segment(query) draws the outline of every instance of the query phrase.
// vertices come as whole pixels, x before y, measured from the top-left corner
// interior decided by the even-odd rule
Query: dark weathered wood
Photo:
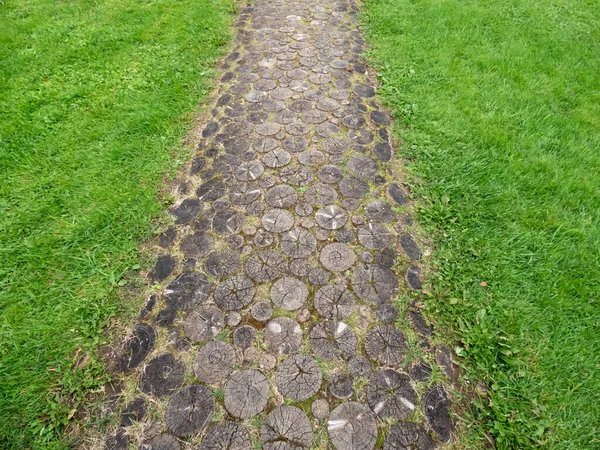
[[[348,325],[343,322],[320,322],[311,330],[309,339],[312,351],[321,358],[326,359],[348,359],[352,357],[356,351],[357,339],[355,333]]]
[[[160,398],[171,394],[184,383],[185,365],[171,354],[167,353],[159,356],[151,360],[143,369],[140,380],[140,390],[145,393]]]
[[[295,321],[286,317],[278,317],[267,322],[264,340],[267,348],[272,354],[288,354],[296,352],[300,348],[303,334],[300,325]]]
[[[198,272],[190,271],[192,272],[185,272],[179,276],[165,288],[165,302],[176,309],[187,310],[191,309],[204,303],[210,292],[211,284],[205,275]]]
[[[141,445],[140,450],[180,450],[181,446],[178,440],[174,436],[165,433],[161,433],[146,441]]]
[[[328,424],[328,432],[333,446],[338,450],[372,450],[377,440],[378,432],[374,415],[366,405],[356,402],[347,402],[341,404],[332,411],[329,417]]]
[[[356,295],[363,300],[377,304],[381,304],[386,302],[395,296],[398,285],[398,281],[396,276],[392,270],[374,264],[368,264],[357,267],[352,276],[352,286]]]
[[[233,275],[239,271],[241,263],[239,252],[229,249],[223,249],[212,252],[207,256],[204,267],[207,274],[216,278],[222,278]]]
[[[119,428],[115,434],[108,437],[105,441],[104,450],[128,450],[129,446],[129,436],[123,428]]]
[[[216,307],[211,305],[206,305],[195,309],[189,313],[184,323],[184,328],[185,332],[190,339],[197,342],[207,341],[215,338],[222,329],[224,325],[224,315],[222,311]]]
[[[214,297],[215,303],[221,308],[227,310],[238,310],[243,308],[249,304],[254,298],[256,291],[254,284],[249,278],[239,275],[241,276],[234,276],[219,284],[215,290]]]
[[[206,433],[198,450],[247,450],[251,448],[251,440],[250,435],[244,426],[231,420],[226,420],[210,427]]]
[[[144,399],[140,397],[136,397],[136,398],[129,402],[126,406],[121,413],[121,426],[126,427],[141,421],[145,416],[147,411],[147,407],[146,403]]]
[[[308,297],[308,289],[302,281],[292,277],[283,277],[276,281],[272,286],[270,292],[271,301],[278,307],[286,310],[293,311],[301,308],[305,303]]]
[[[137,325],[132,334],[126,341],[121,355],[118,361],[116,368],[118,372],[126,372],[131,370],[138,366],[148,355],[154,348],[156,340],[156,333],[153,327],[145,323],[141,323]]]
[[[155,281],[163,281],[172,273],[176,266],[176,260],[173,256],[169,255],[163,255],[158,258],[156,263],[154,267],[149,274],[150,278]]]
[[[417,396],[411,385],[409,376],[391,369],[382,369],[373,373],[369,379],[369,383],[366,388],[367,402],[375,414],[382,418],[391,418],[397,420],[403,420],[409,417],[414,411],[416,407]]]
[[[207,254],[212,249],[214,240],[209,234],[202,232],[198,232],[187,236],[181,241],[180,248],[183,253],[185,258],[198,258]]]
[[[283,405],[273,409],[269,414],[261,428],[261,440],[264,450],[289,450],[310,449],[312,444],[312,428],[309,420],[305,413],[297,407],[289,405]]]
[[[426,391],[423,397],[423,408],[428,422],[431,428],[437,435],[442,442],[449,442],[452,433],[453,427],[450,415],[450,401],[446,392],[443,386],[438,384]]]
[[[435,450],[437,447],[435,442],[424,428],[412,422],[400,422],[391,427],[384,441],[383,450]]]
[[[233,373],[227,381],[225,385],[224,405],[227,411],[233,416],[241,419],[245,419],[254,416],[263,411],[267,403],[269,394],[269,385],[265,376],[259,370],[246,370]]]
[[[430,380],[433,372],[433,370],[430,364],[423,360],[418,360],[410,363],[408,370],[409,374],[414,380],[422,382],[426,382]]]
[[[175,218],[175,224],[183,224],[187,223],[191,221],[199,214],[202,209],[202,204],[196,199],[192,198],[188,198],[183,200],[180,204],[171,209],[171,213]]]
[[[368,333],[365,340],[365,350],[370,358],[377,362],[390,365],[398,365],[404,360],[407,350],[406,339],[403,333],[398,330],[394,327],[389,325],[383,325],[375,328]]]
[[[325,268],[334,272],[342,272],[351,268],[356,261],[356,256],[352,248],[342,243],[333,243],[326,246],[321,250],[319,259]]]
[[[303,401],[311,397],[319,391],[322,381],[322,374],[320,369],[314,359],[308,356],[300,355],[292,355],[285,360],[278,368],[276,374],[276,384],[279,391],[283,396],[298,401]]]
[[[235,345],[243,349],[250,347],[254,341],[256,337],[256,331],[251,325],[245,325],[240,327],[234,331],[233,338],[234,345]]]
[[[314,302],[315,308],[322,317],[327,320],[334,320],[339,321],[351,315],[355,307],[355,299],[353,294],[347,289],[340,285],[326,285],[318,290],[315,295]]]
[[[193,368],[198,380],[209,384],[221,382],[232,372],[234,364],[236,360],[236,355],[235,350],[231,344],[217,340],[209,342],[199,349]]]
[[[211,391],[205,386],[200,384],[195,384],[184,387],[172,397],[167,406],[165,420],[167,426],[174,435],[180,437],[184,437],[194,433],[198,433],[206,426],[215,406],[214,398]]]

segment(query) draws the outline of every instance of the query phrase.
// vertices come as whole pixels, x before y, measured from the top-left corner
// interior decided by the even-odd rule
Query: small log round
[[[265,199],[268,205],[274,208],[287,208],[296,204],[298,197],[297,191],[289,185],[282,184],[284,185],[277,185],[269,189],[266,194]]]
[[[341,404],[332,411],[329,417],[328,424],[328,432],[333,446],[338,450],[372,450],[376,444],[378,432],[374,415],[366,405],[356,402],[347,402]]]
[[[224,324],[224,315],[221,310],[211,305],[206,305],[195,309],[188,315],[184,323],[184,330],[188,337],[194,341],[199,342],[207,341],[216,337],[223,328]]]
[[[319,259],[325,268],[334,272],[342,272],[347,270],[353,266],[356,261],[356,256],[353,250],[345,244],[341,243],[333,243],[326,246],[321,250]]]
[[[207,343],[199,350],[193,367],[196,377],[199,381],[211,384],[220,382],[227,378],[232,371],[236,358],[235,350],[232,345],[219,340],[215,340]]]
[[[268,415],[265,422],[261,427],[261,441],[265,450],[291,450],[310,449],[312,445],[312,427],[308,418],[302,410],[294,406],[288,405],[284,405],[274,408]]]
[[[398,316],[398,310],[393,306],[387,303],[386,303],[377,307],[376,311],[376,315],[379,320],[384,323],[391,323],[395,322]]]
[[[125,406],[121,413],[121,420],[120,424],[122,427],[126,427],[130,426],[135,423],[140,422],[145,417],[147,410],[147,406],[145,400],[141,397],[136,397]]]
[[[265,376],[259,370],[247,370],[234,373],[227,381],[225,385],[224,406],[229,413],[236,418],[245,419],[256,415],[263,411],[267,403],[269,394],[269,384]]]
[[[165,420],[166,424],[169,429],[175,436],[184,437],[195,433],[199,433],[206,425],[214,409],[215,403],[212,393],[206,386],[199,384],[195,384],[184,387],[172,397],[167,406]]]
[[[140,380],[140,390],[145,393],[160,398],[170,395],[184,383],[185,365],[171,354],[167,353],[159,356],[153,359],[144,367]]]
[[[273,308],[270,303],[264,302],[258,302],[253,305],[251,309],[251,314],[253,318],[259,322],[265,322],[270,319],[273,313]]]
[[[322,379],[322,374],[320,369],[314,359],[308,356],[300,355],[294,355],[287,358],[278,368],[276,374],[276,384],[279,391],[283,396],[298,401],[304,401],[316,394],[321,387]]]
[[[329,390],[331,394],[335,397],[339,399],[349,399],[354,393],[353,378],[346,374],[341,373],[337,373],[332,375],[329,380]]]
[[[323,399],[317,399],[312,403],[311,407],[311,411],[313,416],[318,419],[324,419],[328,417],[329,413],[329,404],[327,400]]]
[[[254,341],[256,337],[256,331],[251,325],[245,325],[237,329],[236,329],[233,335],[233,339],[234,345],[243,349],[250,347]]]

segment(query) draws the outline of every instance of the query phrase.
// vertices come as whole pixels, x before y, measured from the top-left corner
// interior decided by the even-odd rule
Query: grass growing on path
[[[397,134],[404,144],[399,153],[412,161],[411,172],[423,180],[413,188],[426,199],[419,218],[439,242],[432,259],[436,267],[430,306],[445,325],[457,333],[471,376],[484,378],[492,388],[492,404],[475,410],[476,418],[496,438],[499,448],[595,449],[600,447],[600,86],[600,9],[596,1],[550,0],[524,1],[456,0],[367,0],[364,20],[372,46],[372,58],[379,66],[383,97],[393,109],[398,123]]]
[[[114,292],[128,268],[135,268],[137,245],[151,234],[151,221],[164,210],[157,197],[163,173],[176,167],[178,143],[190,125],[193,112],[210,85],[210,66],[226,41],[232,1],[104,0],[94,1],[6,0],[0,4],[0,448],[59,448],[60,433],[86,392],[104,384],[102,364],[93,357],[84,367],[74,369],[72,355],[95,352],[109,318],[123,307]]]

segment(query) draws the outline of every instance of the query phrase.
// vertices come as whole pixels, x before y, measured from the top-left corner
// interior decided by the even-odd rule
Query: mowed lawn
[[[165,171],[172,171],[185,155],[179,144],[212,81],[210,67],[227,41],[232,0],[70,0],[5,0],[0,3],[0,448],[60,448],[60,435],[89,391],[100,388],[107,380],[95,351],[103,340],[102,330],[112,315],[127,308],[115,293],[127,271],[137,269],[138,244],[151,235],[153,221],[165,210],[157,194]]]
[[[397,117],[397,135],[403,144],[398,154],[410,161],[410,170],[420,181],[413,184],[414,191],[425,198],[418,218],[437,240],[433,257],[434,269],[428,305],[441,324],[454,332],[471,379],[483,379],[491,388],[491,398],[473,406],[471,429],[474,441],[485,430],[495,437],[499,448],[600,449],[600,4],[596,1],[552,0],[366,0],[364,21],[371,45],[371,56],[378,66],[382,95]]]

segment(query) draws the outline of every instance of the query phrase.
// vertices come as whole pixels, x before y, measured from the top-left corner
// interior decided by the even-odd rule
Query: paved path
[[[400,292],[420,288],[420,249],[411,235],[407,196],[393,170],[390,117],[378,106],[362,55],[365,44],[356,23],[356,4],[328,0],[298,1],[258,1],[240,10],[234,51],[226,58],[212,117],[203,129],[198,152],[177,192],[179,199],[171,210],[176,224],[157,239],[161,255],[149,278],[164,288],[148,301],[115,369],[132,382],[119,429],[108,438],[107,447],[118,449],[127,441],[148,449],[302,449],[306,448],[367,449],[431,449],[450,438],[449,401],[444,387],[431,381],[432,367],[409,351],[408,334],[419,348],[430,349],[431,329],[416,309],[395,300]]]

